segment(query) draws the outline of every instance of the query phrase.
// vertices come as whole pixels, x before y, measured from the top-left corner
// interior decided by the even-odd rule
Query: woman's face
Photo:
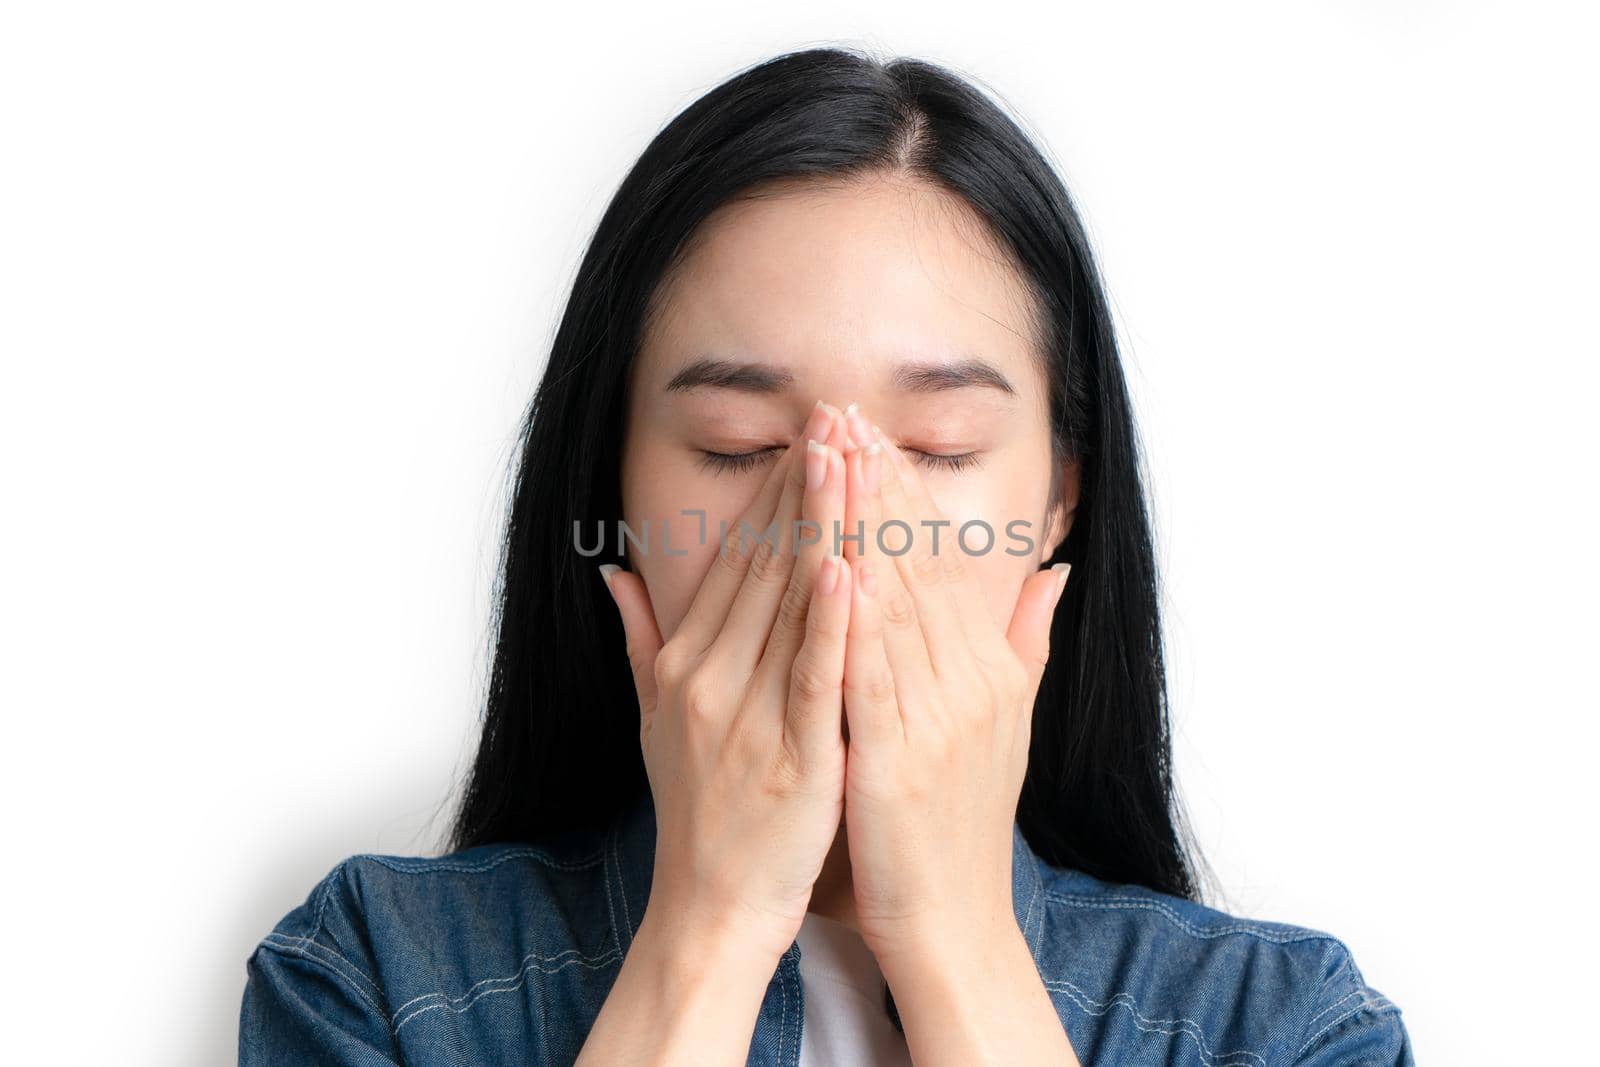
[[[630,566],[647,585],[663,640],[671,638],[718,551],[719,522],[734,526],[787,445],[800,434],[818,399],[840,409],[852,402],[913,460],[949,525],[939,532],[938,551],[961,551],[952,535],[968,519],[981,519],[995,532],[992,548],[981,526],[969,530],[964,562],[972,565],[995,623],[1004,632],[1024,581],[1064,539],[1079,495],[1076,464],[1063,469],[1064,506],[1047,515],[1053,464],[1045,380],[1033,334],[1031,294],[962,200],[921,182],[890,176],[850,185],[788,184],[772,195],[725,205],[703,223],[678,274],[658,296],[659,313],[634,362],[622,472],[623,517],[634,531],[649,533],[648,553],[628,545]],[[757,454],[728,467],[707,454]],[[672,555],[661,548],[663,525],[669,530]],[[886,534],[892,552],[904,541]]]

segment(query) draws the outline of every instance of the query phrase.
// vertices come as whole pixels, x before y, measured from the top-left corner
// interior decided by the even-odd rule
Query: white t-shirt
[[[808,911],[797,936],[801,954],[799,967],[804,994],[804,1018],[798,1067],[912,1067],[905,1037],[897,1030],[884,1008],[883,978],[872,954],[858,934],[840,922]]]

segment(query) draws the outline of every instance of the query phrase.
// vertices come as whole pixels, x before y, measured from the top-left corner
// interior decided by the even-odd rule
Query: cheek
[[[936,479],[925,476],[931,496],[950,525],[941,531],[939,549],[963,552],[963,561],[977,578],[991,615],[1002,632],[1007,629],[1024,581],[1042,565],[1045,533],[1043,511],[1049,489],[1034,478],[1004,476]],[[963,536],[960,528],[972,523]]]
[[[638,478],[630,479],[624,501],[624,518],[638,540],[646,544],[647,550],[630,541],[626,546],[630,569],[641,575],[648,590],[662,640],[670,639],[687,613],[699,587],[715,559],[720,522],[734,523],[748,502],[741,499],[716,477],[659,471],[641,471]],[[704,522],[698,514],[683,514],[684,510],[704,510]]]
[[[690,555],[667,557],[652,544],[652,554],[642,559],[630,545],[630,556],[636,559],[635,567],[643,577],[649,593],[659,631],[664,641],[671,638],[687,613],[711,560],[711,547],[692,544],[684,545]],[[673,526],[674,551],[678,550],[679,531]]]

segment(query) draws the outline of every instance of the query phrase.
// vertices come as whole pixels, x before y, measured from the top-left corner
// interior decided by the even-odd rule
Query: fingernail
[[[1052,569],[1058,573],[1056,588],[1056,595],[1059,597],[1065,586],[1072,564],[1063,562],[1052,565]]]
[[[818,587],[821,593],[825,596],[833,594],[838,586],[839,572],[839,558],[829,553],[821,562],[818,580]]]
[[[874,441],[871,425],[860,412],[857,404],[853,401],[845,410],[845,417],[850,438],[857,447],[865,447]]]
[[[860,563],[860,587],[864,596],[875,596],[877,591],[875,575],[871,563],[863,559]]]
[[[599,570],[603,580],[608,588],[608,592],[611,591],[611,579],[614,574],[621,570],[621,566],[614,564],[608,563],[599,565]]]
[[[814,440],[825,439],[831,426],[832,414],[823,402],[819,399],[815,405],[803,431],[803,437]]]
[[[863,449],[861,464],[863,487],[870,492],[877,492],[879,488],[882,445],[875,441]]]
[[[874,436],[882,449],[890,454],[892,461],[898,466],[902,463],[902,458],[898,450],[893,448],[881,428],[874,424],[871,428]]]
[[[808,490],[817,490],[822,486],[826,473],[827,458],[825,449],[813,439],[808,439],[807,444],[806,473],[806,484]]]

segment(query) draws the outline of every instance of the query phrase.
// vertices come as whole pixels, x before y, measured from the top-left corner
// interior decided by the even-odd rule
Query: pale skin
[[[1039,569],[1069,531],[1078,496],[1078,469],[1053,461],[1045,389],[1025,285],[959,199],[899,174],[848,184],[783,186],[777,194],[725,207],[704,223],[635,359],[623,463],[623,507],[630,526],[651,527],[652,547],[607,581],[623,620],[641,708],[641,741],[658,819],[655,870],[646,914],[579,1063],[744,1063],[766,985],[809,910],[857,929],[891,985],[916,1064],[1077,1064],[1072,1048],[1018,926],[1011,898],[1012,826],[1027,759],[1030,718],[1066,573]],[[832,536],[795,543],[795,518],[866,535],[832,555]],[[997,535],[988,552],[962,551],[954,534],[969,519],[983,519]],[[779,521],[777,544],[736,537],[740,519],[759,532]],[[710,535],[700,544],[683,508],[705,509]],[[1023,519],[1030,548],[1006,535],[1011,521]],[[673,556],[659,549],[661,522],[672,527]],[[927,522],[942,520],[937,553]]]

